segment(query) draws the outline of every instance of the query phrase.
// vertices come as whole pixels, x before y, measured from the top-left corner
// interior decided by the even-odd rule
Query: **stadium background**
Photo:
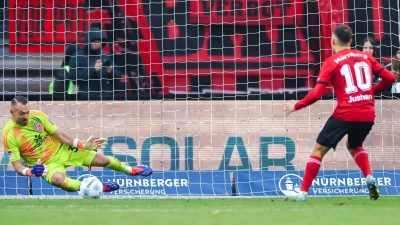
[[[69,0],[42,1],[28,0],[16,1],[10,0],[8,11],[8,32],[4,33],[9,42],[3,45],[5,92],[16,90],[45,93],[52,76],[57,71],[66,44],[83,42],[83,32],[91,25],[100,27],[106,34],[109,40],[105,50],[114,56],[114,61],[126,75],[137,75],[142,84],[140,93],[132,89],[127,94],[152,95],[147,98],[157,98],[156,93],[169,94],[194,93],[239,93],[243,94],[294,91],[305,91],[312,86],[321,62],[330,55],[330,39],[332,28],[335,24],[345,23],[351,26],[354,31],[353,47],[369,35],[377,40],[384,61],[388,62],[394,47],[399,46],[399,35],[397,1],[333,1],[329,0],[315,1],[286,0],[236,1],[231,0],[193,1],[170,1],[106,0],[101,1]],[[14,86],[11,78],[17,78]]]

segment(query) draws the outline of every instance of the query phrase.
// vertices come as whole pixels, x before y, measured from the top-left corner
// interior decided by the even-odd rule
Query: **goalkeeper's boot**
[[[150,176],[153,172],[152,168],[149,167],[145,165],[142,165],[138,166],[133,166],[132,168],[131,175],[136,176],[136,175],[145,176]]]
[[[380,192],[377,186],[376,185],[376,181],[374,177],[370,175],[368,175],[365,180],[369,193],[370,199],[373,200],[377,200],[379,197],[380,196]]]
[[[119,189],[119,184],[115,182],[111,181],[107,181],[109,182],[105,182],[101,183],[103,184],[103,192],[110,192],[115,191]]]
[[[299,202],[303,202],[307,200],[307,192],[301,191],[300,191],[296,197],[295,200]]]

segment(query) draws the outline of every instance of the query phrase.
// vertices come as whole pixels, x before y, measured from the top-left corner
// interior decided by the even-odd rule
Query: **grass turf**
[[[186,224],[195,225],[250,224],[309,225],[316,224],[320,225],[347,224],[375,224],[399,224],[399,219],[396,214],[400,212],[400,197],[382,197],[376,201],[369,200],[365,197],[332,197],[328,198],[309,198],[307,202],[295,202],[289,199],[281,198],[266,198],[202,199],[105,199],[95,200],[73,199],[0,199],[0,218],[1,224],[12,225],[16,224],[43,225],[93,225],[108,224],[117,225],[134,224],[159,225],[175,225]]]

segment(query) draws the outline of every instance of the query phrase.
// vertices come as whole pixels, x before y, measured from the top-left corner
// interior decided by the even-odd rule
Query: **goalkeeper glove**
[[[107,143],[108,139],[106,138],[94,138],[92,134],[88,139],[84,142],[76,138],[75,139],[73,143],[73,146],[76,147],[83,149],[95,151],[104,149],[108,142]]]
[[[40,164],[38,163],[33,166],[32,169],[26,168],[22,171],[23,175],[28,176],[32,176],[37,177],[46,176],[48,173],[48,169],[46,165]]]

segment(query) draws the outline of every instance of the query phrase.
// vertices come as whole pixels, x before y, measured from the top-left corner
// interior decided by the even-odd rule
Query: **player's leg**
[[[335,149],[337,144],[346,134],[348,130],[346,122],[337,119],[331,116],[327,121],[322,130],[319,134],[317,139],[317,143],[307,162],[303,179],[302,184],[300,189],[301,191],[298,195],[296,199],[298,201],[305,201],[307,194],[312,183],[319,171],[323,158],[330,149],[333,148]]]
[[[313,181],[319,172],[322,161],[322,159],[327,152],[331,149],[331,147],[325,146],[318,143],[317,143],[314,148],[313,152],[312,153],[307,161],[305,170],[302,183],[301,185],[300,192],[297,196],[296,199],[298,201],[306,201],[306,197],[310,187]]]
[[[79,180],[69,178],[65,173],[60,172],[56,172],[52,175],[51,180],[51,184],[64,190],[70,192],[74,192],[79,191],[81,183]]]
[[[351,127],[351,129],[349,132],[348,137],[346,141],[346,146],[350,154],[353,156],[354,160],[364,174],[364,177],[367,177],[368,175],[372,175],[371,169],[369,161],[368,154],[364,149],[362,146],[365,139],[368,135],[373,126],[373,122],[354,122]]]
[[[85,161],[85,165],[95,166],[100,167],[106,167],[112,170],[122,172],[128,175],[132,175],[134,176],[138,175],[143,176],[147,176],[152,175],[153,171],[150,167],[142,165],[140,166],[128,166],[121,162],[116,158],[111,156],[107,156],[97,153],[91,161]]]
[[[47,176],[44,177],[47,182],[66,191],[70,192],[74,192],[79,191],[81,182],[79,180],[75,180],[68,177],[66,173],[65,166],[64,168],[63,163],[59,162],[56,161],[47,165],[49,171],[47,175]]]
[[[351,147],[349,143],[349,136],[348,139],[346,141],[346,146],[349,152],[352,156],[355,162],[362,172],[365,178],[366,177],[369,175],[372,175],[371,166],[370,168],[369,158],[368,154],[362,146],[363,145],[354,146],[356,147]]]
[[[63,163],[63,167],[65,168],[71,166],[86,166],[90,165],[90,162],[92,162],[96,155],[96,152],[92,151],[84,150],[86,151],[72,151],[66,150],[64,149],[60,156],[59,156]],[[76,191],[80,189],[80,187],[81,181],[72,179],[67,176],[64,179],[63,185],[60,187],[64,189],[64,190],[71,191]],[[111,181],[107,181],[109,182],[102,182],[103,186],[103,191],[106,192],[114,191],[118,189],[119,189],[119,187],[118,183]],[[58,182],[61,182],[62,178],[59,178]]]
[[[358,122],[353,124],[350,131],[348,135],[348,139],[346,141],[346,146],[349,152],[352,156],[355,162],[362,172],[366,179],[366,183],[369,190],[370,198],[374,200],[379,199],[380,192],[376,184],[375,178],[372,175],[371,167],[370,165],[368,153],[364,149],[362,146],[365,139],[369,133],[373,126],[374,122]]]
[[[80,190],[81,181],[68,177],[64,166],[56,163],[53,163],[48,165],[49,173],[44,177],[46,181],[56,187],[58,187],[68,192],[75,192]],[[119,186],[118,184],[114,182],[105,182],[107,183],[103,183],[103,191],[106,192],[116,190],[120,187]]]

